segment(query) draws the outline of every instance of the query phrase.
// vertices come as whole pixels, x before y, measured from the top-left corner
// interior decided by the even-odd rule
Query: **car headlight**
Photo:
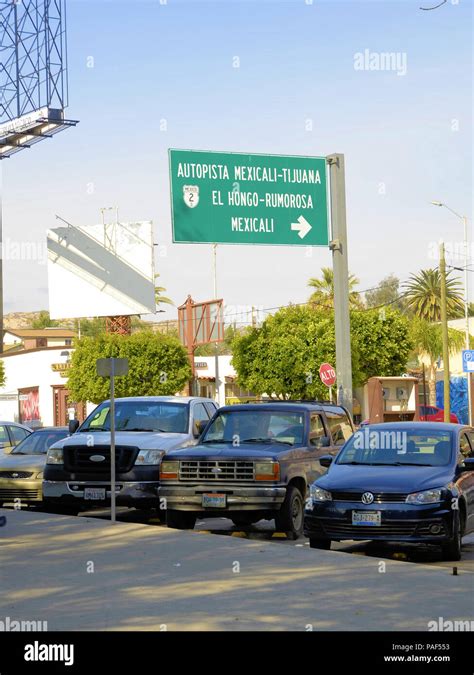
[[[162,450],[141,450],[138,455],[135,464],[143,466],[158,465],[162,454]]]
[[[409,494],[406,499],[406,503],[413,504],[431,504],[441,502],[442,498],[443,488],[438,488]]]
[[[177,480],[179,477],[179,461],[168,461],[164,460],[166,461],[162,461],[160,471],[160,480],[173,480],[173,479]]]
[[[64,460],[63,453],[63,448],[51,448],[48,450],[46,464],[56,465],[63,464]]]
[[[39,472],[36,476],[36,479],[43,479],[43,472]]]
[[[280,467],[279,462],[273,461],[265,461],[261,462],[255,462],[255,480],[270,481],[274,481],[279,480],[280,476]]]
[[[315,485],[310,485],[310,496],[313,502],[319,502],[332,501],[332,494],[329,492]]]

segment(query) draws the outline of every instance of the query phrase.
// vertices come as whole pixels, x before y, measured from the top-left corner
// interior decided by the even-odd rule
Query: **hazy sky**
[[[203,2],[199,0],[68,0],[70,116],[81,124],[2,163],[4,222],[6,311],[31,311],[48,306],[46,265],[42,254],[40,261],[9,259],[8,248],[16,242],[37,242],[41,251],[47,229],[55,226],[55,213],[75,224],[98,223],[100,207],[119,206],[120,220],[154,220],[157,244],[157,270],[169,296],[179,305],[190,292],[197,301],[212,297],[211,246],[171,244],[168,147],[321,156],[337,152],[345,153],[350,267],[359,278],[361,290],[374,286],[390,272],[405,280],[411,272],[437,264],[432,255],[434,243],[441,239],[460,245],[463,224],[446,210],[429,205],[436,198],[471,217],[472,157],[471,1],[451,0],[435,11],[420,11],[419,6],[434,6],[437,0],[368,1],[251,0]],[[247,312],[252,305],[268,308],[308,299],[307,280],[331,261],[329,250],[262,246],[221,246],[218,250],[218,293],[235,312]],[[392,70],[356,69],[358,54],[395,53]],[[158,318],[175,318],[174,307]],[[239,314],[237,321],[249,320],[250,314]]]

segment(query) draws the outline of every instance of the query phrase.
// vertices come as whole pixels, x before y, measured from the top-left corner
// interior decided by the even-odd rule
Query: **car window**
[[[466,433],[462,433],[459,440],[459,451],[463,459],[469,458],[473,457],[473,452],[469,441]]]
[[[337,413],[330,411],[326,411],[326,417],[333,441],[334,445],[342,445],[353,435],[353,430],[346,413]]]
[[[230,443],[250,441],[255,442],[272,442],[276,445],[302,445],[304,437],[304,414],[291,412],[281,411],[276,412],[268,410],[239,410],[220,412],[211,424],[201,442],[213,442],[217,441]]]
[[[310,445],[316,446],[320,446],[320,441],[321,437],[325,436],[326,434],[323,422],[321,416],[318,414],[311,414],[310,421],[310,436],[309,441]]]
[[[204,404],[208,413],[210,418],[213,416],[217,409],[217,404],[215,404],[212,402],[205,402]]]
[[[194,405],[194,411],[193,413],[194,417],[194,421],[205,422],[207,423],[209,419],[209,415],[203,403],[198,403]]]
[[[30,435],[28,431],[20,427],[10,426],[10,432],[12,439],[14,445],[16,446],[28,436]]]
[[[395,465],[444,466],[450,463],[455,437],[451,432],[432,430],[404,429],[399,427],[391,428],[388,424],[381,428],[368,425],[355,433],[338,455],[336,462],[338,464]]]
[[[189,414],[187,405],[164,401],[150,401],[117,401],[115,408],[116,431],[147,431],[177,433],[188,433],[188,422]],[[79,432],[86,432],[96,430],[110,430],[110,402],[105,402],[98,407],[87,419],[81,427]]]
[[[5,425],[0,425],[0,448],[9,446],[10,444],[10,439]]]
[[[61,429],[50,429],[52,430],[38,431],[28,435],[12,452],[13,455],[18,454],[37,455],[46,454],[47,450],[55,443],[67,437],[69,431]]]

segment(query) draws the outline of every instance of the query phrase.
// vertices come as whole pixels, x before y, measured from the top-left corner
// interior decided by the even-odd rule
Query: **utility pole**
[[[353,396],[352,391],[352,368],[350,334],[348,251],[347,240],[345,183],[345,166],[343,154],[333,154],[326,158],[329,165],[330,177],[331,211],[332,239],[329,246],[333,256],[334,302],[336,353],[337,393],[337,403],[346,407],[352,415]]]
[[[442,331],[443,353],[443,369],[444,391],[444,422],[450,423],[450,378],[449,355],[449,340],[447,316],[447,302],[445,246],[442,242],[440,248],[440,272],[441,294],[441,321]]]
[[[219,350],[217,341],[214,345],[215,349],[215,385],[216,401],[219,407],[221,405],[220,398],[220,388],[219,365]],[[213,283],[214,299],[217,299],[217,244],[213,244]]]

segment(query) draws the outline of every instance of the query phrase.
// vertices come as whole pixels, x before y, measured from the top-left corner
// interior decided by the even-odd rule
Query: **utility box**
[[[403,421],[419,421],[419,404],[418,379],[413,377],[371,377],[364,388],[364,410],[370,423],[394,422]]]

